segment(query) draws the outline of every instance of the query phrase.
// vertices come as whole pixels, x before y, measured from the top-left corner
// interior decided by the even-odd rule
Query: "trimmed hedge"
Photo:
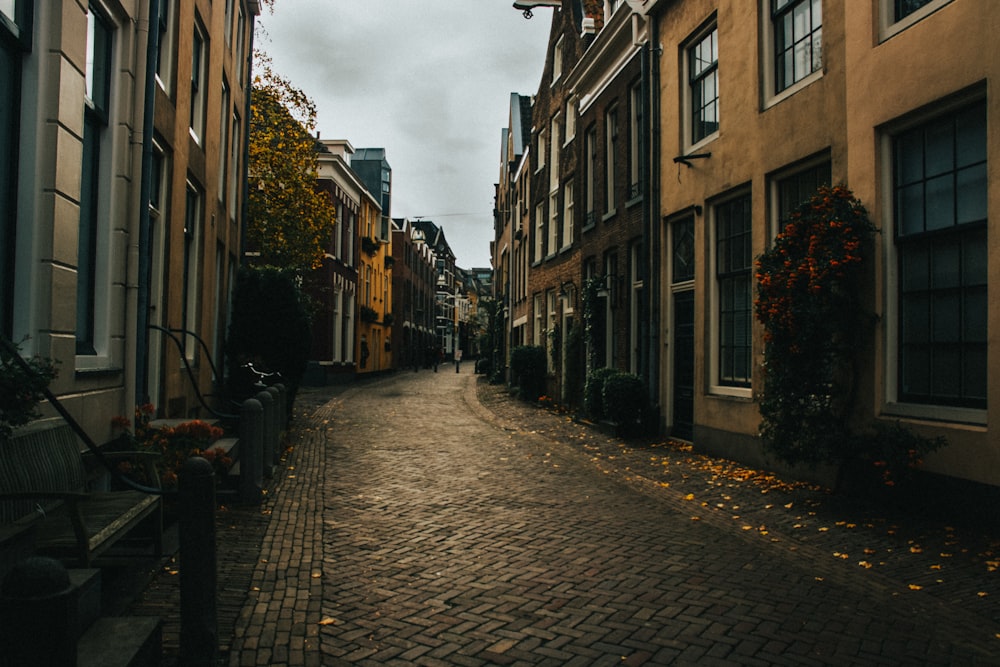
[[[620,372],[613,368],[603,367],[592,370],[587,377],[584,390],[584,406],[586,413],[592,420],[597,421],[605,418],[603,394],[606,380],[611,376]]]
[[[535,402],[544,393],[546,366],[546,356],[545,349],[540,346],[527,346],[523,345],[514,347],[511,351],[510,367],[512,374],[512,381],[516,383],[520,390],[519,395],[522,400]]]
[[[648,405],[647,389],[639,376],[610,368],[599,368],[592,371],[587,379],[585,391],[585,408],[591,419],[609,421],[617,424],[620,435],[636,435],[642,430]]]

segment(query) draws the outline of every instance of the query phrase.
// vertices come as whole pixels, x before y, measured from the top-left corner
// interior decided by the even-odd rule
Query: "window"
[[[772,236],[776,235],[783,227],[789,216],[799,205],[808,201],[817,191],[821,185],[831,186],[831,166],[829,161],[825,159],[821,162],[817,162],[804,167],[798,164],[794,171],[785,171],[773,179],[771,193],[772,198],[771,205],[770,231]]]
[[[894,12],[893,17],[895,21],[899,21],[909,16],[927,5],[931,4],[932,0],[893,0],[893,8]]]
[[[884,40],[918,22],[925,18],[950,2],[952,0],[879,0],[880,7],[879,18],[880,38]]]
[[[576,103],[575,99],[571,99],[566,104],[565,139],[565,143],[569,143],[575,136],[576,128]]]
[[[552,82],[553,84],[561,78],[563,67],[563,37],[560,37],[553,48],[552,59]]]
[[[605,176],[604,180],[605,214],[615,213],[616,203],[616,180],[615,176],[618,127],[618,116],[617,107],[613,107],[605,113]]]
[[[229,156],[229,123],[230,91],[228,82],[223,75],[222,88],[219,136],[220,140],[218,164],[218,202],[223,203],[225,199],[227,178],[227,160]]]
[[[630,246],[629,261],[630,292],[629,301],[629,371],[634,374],[640,374],[641,354],[641,328],[642,292],[644,285],[644,247],[641,242],[635,242]]]
[[[232,117],[232,131],[230,142],[229,183],[229,216],[231,221],[236,221],[237,203],[242,194],[237,188],[240,181],[240,173],[242,137],[241,122],[239,115],[234,113]]]
[[[691,143],[695,144],[718,131],[719,127],[718,53],[718,29],[714,25],[708,33],[698,39],[687,51],[689,76],[690,95]]]
[[[635,199],[641,195],[641,139],[643,135],[643,101],[641,84],[637,82],[630,89],[629,149],[629,200]]]
[[[585,159],[585,212],[584,229],[592,227],[595,223],[595,189],[597,158],[596,154],[597,148],[596,128],[592,126],[586,132]]]
[[[557,319],[557,310],[558,296],[556,291],[551,289],[546,292],[547,308],[547,322],[545,339],[544,344],[547,350],[548,364],[548,369],[549,373],[554,373],[557,363],[557,342],[554,336],[556,331]]]
[[[246,36],[246,20],[242,2],[239,2],[237,9],[236,47],[234,55],[236,68],[236,75],[240,85],[243,85],[244,70],[248,56],[245,52]]]
[[[539,346],[544,344],[543,338],[544,334],[544,320],[545,314],[543,308],[543,294],[536,294],[533,299],[534,315],[534,344]]]
[[[544,168],[546,163],[547,143],[547,134],[544,129],[537,134],[537,160],[536,171],[540,171]]]
[[[988,261],[987,230],[987,105],[982,102],[904,132],[893,138],[893,194],[898,307],[897,362],[898,399],[905,402],[976,408],[986,408],[987,373]]]
[[[620,332],[615,326],[614,310],[617,298],[618,264],[617,255],[612,252],[605,255],[604,260],[605,290],[607,294],[605,299],[604,340],[604,366],[611,367],[617,367],[617,338]]]
[[[226,48],[232,50],[233,10],[234,0],[225,0],[224,13],[224,36]]]
[[[793,84],[805,78],[822,67],[822,0],[770,0],[772,28],[774,41],[775,92],[781,92]]]
[[[567,248],[571,246],[573,242],[573,233],[574,189],[572,181],[568,181],[563,188],[563,209],[562,232],[562,247]]]
[[[544,207],[542,203],[538,203],[535,209],[535,243],[534,262],[540,262],[544,257],[545,225]]]
[[[551,135],[550,148],[549,173],[549,187],[550,191],[558,189],[560,174],[560,157],[562,120],[558,113],[552,120],[550,126]]]
[[[25,28],[31,25],[33,2],[0,2],[0,11],[9,21],[0,21],[0,90],[5,91],[3,100],[0,104],[0,332],[10,336],[13,330],[16,223],[17,196],[18,147],[22,61],[26,53],[30,52],[30,33]]]
[[[752,269],[751,230],[751,209],[750,196],[746,195],[716,206],[716,252],[715,263],[718,303],[717,313],[718,357],[718,368],[717,381],[720,386],[749,387],[751,378]]]
[[[204,132],[206,99],[207,59],[208,50],[205,34],[199,24],[195,24],[192,53],[190,116],[190,130],[193,137],[200,145],[203,140]]]
[[[203,196],[198,187],[188,180],[186,189],[184,228],[182,306],[182,325],[187,331],[198,334],[198,327],[199,290],[201,285],[202,219],[204,212]],[[189,362],[195,358],[197,347],[194,340],[188,341],[185,336],[185,354]]]
[[[109,123],[113,27],[105,16],[91,6],[87,18],[86,92],[84,115],[83,157],[81,174],[80,217],[78,243],[76,321],[76,354],[81,355],[97,355],[97,281],[99,244],[103,209],[106,204],[101,202],[101,169],[106,157],[101,154]]]
[[[695,254],[694,217],[687,217],[672,224],[672,282],[676,284],[695,280]]]
[[[548,245],[547,249],[549,255],[554,255],[557,251],[559,247],[559,233],[560,229],[559,212],[558,190],[549,195]]]
[[[175,5],[175,0],[160,0],[158,7],[157,27],[158,35],[156,62],[156,79],[161,88],[169,93],[172,89],[173,57],[175,46],[173,10]]]

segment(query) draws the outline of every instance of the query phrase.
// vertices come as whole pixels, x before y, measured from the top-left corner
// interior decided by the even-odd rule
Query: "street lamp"
[[[560,8],[562,4],[561,0],[517,0],[513,3],[513,7],[521,11],[526,19],[531,19],[533,15],[532,10],[538,7],[545,7]]]

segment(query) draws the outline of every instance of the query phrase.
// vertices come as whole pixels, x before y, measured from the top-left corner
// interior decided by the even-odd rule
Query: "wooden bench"
[[[107,486],[107,473],[84,463],[93,455],[81,453],[81,443],[71,428],[61,420],[31,423],[0,443],[0,544],[30,541],[34,553],[72,560],[85,567],[145,520],[148,524],[157,555],[162,554],[162,496],[133,490],[113,491],[95,491],[94,487]],[[156,468],[157,455],[149,452],[118,452],[106,454],[107,459],[140,461],[148,476],[158,488],[159,478]]]

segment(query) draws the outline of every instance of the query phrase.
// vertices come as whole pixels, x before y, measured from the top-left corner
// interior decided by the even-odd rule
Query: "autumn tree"
[[[316,107],[308,96],[274,71],[271,60],[258,50],[255,54],[255,75],[251,93],[251,119],[249,145],[248,180],[249,195],[247,240],[249,249],[260,254],[256,263],[303,271],[319,267],[335,221],[333,203],[316,189],[318,165],[316,143],[312,135],[316,125]]]

